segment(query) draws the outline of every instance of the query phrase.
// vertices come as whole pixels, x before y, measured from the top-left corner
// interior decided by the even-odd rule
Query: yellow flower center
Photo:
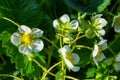
[[[28,34],[24,33],[26,34],[21,35],[21,42],[25,45],[31,45],[34,41],[34,36],[32,34]]]
[[[73,62],[73,58],[71,54],[67,53],[66,55],[66,59],[68,59],[72,64]]]
[[[97,57],[99,57],[102,53],[102,47],[100,46],[98,46],[98,52],[96,56]]]
[[[63,32],[69,33],[70,27],[71,26],[69,22],[65,23],[61,23],[60,27],[59,25],[59,30],[61,30]]]
[[[115,24],[116,26],[120,26],[120,17],[119,17],[115,19]]]

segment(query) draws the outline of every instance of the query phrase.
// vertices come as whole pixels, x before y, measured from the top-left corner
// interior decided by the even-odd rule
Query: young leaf
[[[33,26],[31,27],[35,26],[34,27],[39,25],[40,23],[41,16],[40,12],[39,8],[40,9],[38,4],[37,4],[35,0],[18,0],[20,1],[12,0],[0,0],[0,14],[4,17],[10,18],[12,20],[20,24],[25,24],[29,26]]]
[[[89,68],[86,75],[87,75],[87,78],[91,78],[95,76],[96,69],[94,68]]]

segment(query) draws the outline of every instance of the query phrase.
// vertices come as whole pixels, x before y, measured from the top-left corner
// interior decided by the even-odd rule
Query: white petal
[[[74,65],[67,59],[65,59],[65,64],[66,62],[67,67],[71,68],[70,69],[74,67]]]
[[[58,28],[56,27],[60,25],[59,24],[58,20],[54,20],[53,23],[53,27],[56,28]]]
[[[72,20],[70,24],[71,24],[71,29],[72,29],[76,30],[78,27],[78,21],[76,20]]]
[[[73,59],[73,64],[77,64],[80,60],[80,58],[77,54],[73,53],[71,54]]]
[[[102,29],[98,31],[99,34],[103,36],[105,35],[105,31],[106,30]]]
[[[94,63],[98,66],[98,62],[97,62],[96,58],[93,58]]]
[[[20,33],[31,33],[31,29],[25,25],[21,25],[21,27],[20,25],[18,29]]]
[[[99,62],[106,58],[104,54],[103,53],[98,57],[93,58],[98,62]]]
[[[82,23],[81,17],[78,17],[78,21],[81,25]]]
[[[76,72],[80,70],[80,67],[75,66],[67,59],[65,59],[65,62],[68,68],[69,68],[74,72]]]
[[[70,69],[74,72],[78,72],[80,69],[80,67],[74,66],[74,67]]]
[[[21,43],[20,38],[20,34],[16,33],[13,33],[11,37],[11,41],[13,45],[14,44],[16,46],[17,46]]]
[[[95,57],[97,56],[99,49],[98,45],[95,44],[94,47],[94,49],[92,53],[92,56]]]
[[[65,47],[59,49],[58,52],[61,53],[64,58],[67,56],[65,55],[71,53],[71,50],[69,46],[67,45],[63,46]]]
[[[101,46],[102,50],[108,49],[107,48],[107,41],[108,40],[104,39],[102,40],[97,44]]]
[[[69,45],[66,45],[62,48],[66,49],[66,53],[71,53],[71,47],[70,49]]]
[[[19,52],[24,54],[28,55],[32,53],[32,48],[29,46],[20,45],[19,48]]]
[[[116,62],[120,62],[120,52],[115,59]]]
[[[33,53],[34,52],[38,52],[42,50],[44,46],[44,44],[42,40],[38,40],[36,41],[31,45]]]
[[[98,14],[94,16],[94,19],[100,18],[102,15],[103,14]]]
[[[99,28],[101,29],[105,26],[107,25],[107,21],[103,18],[100,18],[98,22]]]
[[[116,71],[120,71],[120,63],[114,63],[113,66]]]
[[[37,38],[41,37],[43,35],[43,31],[41,29],[37,28],[33,28],[32,30],[32,34]]]
[[[66,49],[62,48],[61,48],[58,50],[59,54],[60,52],[65,59],[66,53]]]
[[[97,44],[100,45],[101,45],[107,42],[107,41],[108,40],[104,39],[102,40]]]
[[[114,28],[115,32],[119,33],[120,31],[120,26],[114,26]]]
[[[60,19],[63,23],[70,22],[70,19],[68,15],[66,14],[64,14],[64,15],[60,17]]]

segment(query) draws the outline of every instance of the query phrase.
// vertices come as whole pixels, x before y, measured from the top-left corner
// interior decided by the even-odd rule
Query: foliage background
[[[109,45],[116,54],[120,51],[120,47],[119,42],[120,38],[120,34],[116,34],[111,26],[111,24],[113,20],[113,15],[117,15],[119,13],[120,9],[120,1],[118,0],[88,0],[39,0],[0,0],[0,17],[6,17],[12,20],[21,25],[23,24],[28,26],[32,28],[37,27],[43,30],[44,32],[44,36],[53,41],[55,40],[55,31],[52,25],[52,21],[57,18],[58,18],[65,13],[69,14],[72,18],[72,19],[76,18],[78,11],[82,13],[87,13],[87,17],[91,16],[93,14],[100,13],[107,19],[108,23],[107,27],[105,27],[106,33],[107,34],[103,37],[108,40]],[[12,33],[16,31],[17,31],[17,27],[13,24],[1,18],[0,19],[0,73],[8,74],[12,74],[19,70],[22,74],[22,77],[23,77],[27,80],[33,80],[33,76],[35,80],[42,73],[40,68],[33,62],[29,62],[28,58],[24,55],[21,55],[17,50],[17,48],[12,45],[9,40]],[[90,51],[85,49],[83,49],[79,51],[76,50],[77,53],[82,53],[78,55],[81,56],[81,62],[77,65],[81,66],[81,67],[80,71],[76,73],[72,72],[68,72],[67,74],[75,77],[79,79],[92,78],[94,78],[96,69],[95,66],[90,63],[91,57]],[[58,56],[57,52],[51,44],[44,40],[45,45],[45,49],[47,49],[47,50],[43,50],[38,56],[37,52],[34,57],[43,65],[48,67],[52,65],[58,61],[57,59],[59,59]],[[92,47],[93,47],[92,40],[93,39],[84,39],[80,41],[77,43],[84,44],[88,45]],[[49,55],[47,51],[48,50],[49,51],[55,55],[51,54],[53,58],[52,57],[51,62],[48,66],[47,64]],[[106,49],[105,54],[105,55],[109,57],[113,57],[110,51]],[[119,75],[120,73],[114,71],[109,75],[118,76],[118,79],[120,79]],[[0,76],[0,80],[12,80],[12,78],[3,77],[1,78]],[[111,70],[111,65],[107,70]],[[101,72],[105,70],[103,67]],[[52,71],[56,73],[56,70]],[[21,76],[19,73],[18,76]],[[50,78],[53,79],[53,77]],[[90,43],[85,43],[88,42]],[[51,49],[52,46],[52,51]]]

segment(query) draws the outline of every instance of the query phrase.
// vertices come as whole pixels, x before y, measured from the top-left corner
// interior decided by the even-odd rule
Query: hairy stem
[[[73,80],[80,80],[71,76],[63,76],[66,78]]]
[[[24,80],[20,78],[12,75],[6,74],[0,74],[0,76],[11,77],[17,80]]]
[[[41,80],[44,80],[47,74],[55,67],[60,64],[61,64],[62,61],[61,61],[57,63],[51,67],[44,73],[43,74]]]
[[[4,17],[1,17],[4,19],[12,23],[18,27],[21,26],[19,24],[8,18]]]

